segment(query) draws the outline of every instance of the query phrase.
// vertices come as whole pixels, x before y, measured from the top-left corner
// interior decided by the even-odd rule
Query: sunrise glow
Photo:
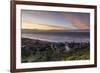
[[[67,28],[65,27],[53,26],[45,24],[39,24],[28,21],[23,21],[22,24],[22,29],[36,29],[49,30],[63,30]]]
[[[22,10],[22,29],[32,29],[47,30],[70,30],[77,29],[75,30],[80,29],[89,29],[90,26],[88,25],[90,24],[89,19],[89,14],[87,13],[78,13],[64,12],[57,12],[51,11],[53,12],[49,11],[36,11],[32,10],[34,11],[30,10]]]

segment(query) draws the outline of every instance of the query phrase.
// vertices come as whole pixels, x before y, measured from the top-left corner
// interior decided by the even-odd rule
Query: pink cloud
[[[87,23],[83,21],[79,18],[76,16],[69,13],[62,13],[64,17],[68,19],[72,22],[73,26],[75,26],[81,29],[88,29],[89,27]]]

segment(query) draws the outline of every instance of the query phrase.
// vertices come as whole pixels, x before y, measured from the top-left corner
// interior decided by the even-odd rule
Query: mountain
[[[61,32],[65,33],[74,32],[72,33],[77,32],[89,32],[91,30],[87,29],[83,29],[73,30],[44,30],[32,29],[22,29],[22,33],[63,33]]]

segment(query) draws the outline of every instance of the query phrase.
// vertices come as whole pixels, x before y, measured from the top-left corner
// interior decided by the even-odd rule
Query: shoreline
[[[67,42],[71,43],[72,42],[80,43],[83,42],[81,43],[90,42],[90,40],[77,41],[73,40],[60,41],[58,41],[52,40],[54,41],[51,40],[43,39],[30,37],[22,37],[20,38],[25,38],[33,40],[37,40],[49,42],[53,42],[57,43],[61,42],[62,43]]]

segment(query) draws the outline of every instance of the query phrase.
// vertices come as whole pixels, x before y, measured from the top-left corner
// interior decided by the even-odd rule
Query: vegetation
[[[86,60],[90,58],[90,43],[88,42],[83,42],[77,43],[73,42],[67,43],[69,42],[57,42],[59,43],[55,42],[50,42],[44,41],[33,39],[22,38],[22,42],[21,55],[21,60],[22,64],[24,62],[38,62],[53,61],[60,61],[75,60]],[[68,46],[69,50],[66,49],[66,46]]]

